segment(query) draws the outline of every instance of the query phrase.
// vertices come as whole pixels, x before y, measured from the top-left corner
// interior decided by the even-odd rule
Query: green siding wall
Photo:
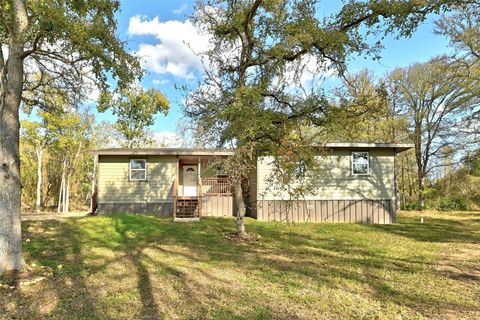
[[[136,157],[124,156],[100,156],[97,170],[98,188],[98,203],[158,203],[173,202],[173,188],[177,167],[177,158],[173,156],[148,156],[144,157],[140,156]],[[147,158],[147,181],[129,181],[129,163],[131,158],[139,159],[142,158]]]
[[[334,149],[324,155],[319,155],[318,158],[322,165],[322,170],[318,177],[318,188],[315,194],[307,196],[305,200],[356,200],[369,199],[386,200],[395,198],[394,185],[394,159],[395,153],[393,149],[382,149],[364,150],[369,151],[370,175],[353,175],[351,168],[351,152],[357,150],[351,149]],[[272,158],[265,157],[258,160],[257,177],[258,200],[289,200],[288,194],[282,194],[274,190],[274,188],[268,184],[267,180],[271,173],[272,168],[271,164]]]

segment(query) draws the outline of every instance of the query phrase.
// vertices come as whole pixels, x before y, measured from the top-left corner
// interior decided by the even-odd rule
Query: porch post
[[[198,161],[198,171],[197,169],[198,175],[198,183],[197,189],[198,199],[199,217],[201,216],[202,210],[202,190],[201,171],[201,159],[199,156]]]
[[[176,218],[177,204],[178,188],[179,170],[179,158],[177,154],[176,171],[176,173],[174,182],[173,195],[174,202],[173,209],[173,216],[174,220]]]

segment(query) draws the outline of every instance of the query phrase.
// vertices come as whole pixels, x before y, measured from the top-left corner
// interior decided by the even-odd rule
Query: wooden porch
[[[175,221],[194,221],[198,220],[203,216],[222,216],[231,215],[233,211],[232,186],[230,179],[224,176],[202,177],[202,162],[199,158],[197,163],[193,164],[191,160],[187,161],[183,161],[179,160],[177,164],[177,176],[175,180],[173,193],[174,201],[174,209],[173,215]],[[196,169],[196,188],[192,189],[191,184],[186,191],[186,180],[185,172],[189,171],[193,171],[195,165]],[[180,176],[180,172],[184,173],[183,180]],[[189,182],[191,182],[191,177],[188,177]],[[192,195],[192,190],[195,190],[194,195]]]

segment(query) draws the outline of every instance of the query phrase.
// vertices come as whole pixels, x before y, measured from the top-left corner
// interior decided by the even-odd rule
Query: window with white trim
[[[143,181],[147,180],[147,160],[145,159],[130,159],[129,178],[132,181]]]
[[[352,152],[352,173],[355,175],[368,175],[369,173],[369,153],[367,152]]]

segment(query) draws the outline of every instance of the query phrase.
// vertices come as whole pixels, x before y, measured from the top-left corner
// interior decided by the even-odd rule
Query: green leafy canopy
[[[143,71],[137,58],[128,51],[126,43],[118,38],[116,14],[120,7],[119,1],[111,0],[34,0],[26,1],[26,23],[23,27],[24,33],[15,34],[14,19],[22,16],[19,11],[16,16],[10,1],[0,0],[0,46],[8,47],[12,43],[23,42],[23,52],[20,57],[24,63],[25,79],[22,97],[24,103],[48,109],[49,103],[43,99],[53,90],[62,90],[67,93],[71,104],[79,103],[95,86],[105,92],[114,88],[125,88],[142,76]],[[1,57],[4,63],[8,57]],[[14,57],[13,52],[9,52],[10,57]]]
[[[321,3],[315,0],[257,0],[227,1],[206,0],[197,2],[195,21],[206,33],[213,35],[210,50],[204,53],[204,59],[207,63],[205,70],[206,76],[201,86],[194,92],[187,95],[186,114],[194,120],[209,145],[234,147],[239,163],[251,162],[258,156],[268,154],[276,158],[287,157],[289,162],[280,159],[279,163],[311,163],[312,152],[307,152],[314,138],[305,128],[324,126],[326,108],[328,103],[320,81],[318,87],[310,83],[302,85],[300,77],[305,70],[305,62],[313,58],[318,67],[317,72],[320,78],[325,74],[325,66],[335,69],[340,76],[344,73],[347,59],[352,55],[367,53],[377,57],[382,43],[371,46],[368,37],[373,36],[379,39],[388,34],[409,36],[430,13],[441,13],[455,5],[467,3],[472,1],[394,1],[390,0],[370,1],[346,1],[338,13],[327,17],[320,17]],[[246,165],[243,174],[247,174],[253,167]],[[291,73],[295,75],[293,81],[287,81]]]
[[[146,130],[154,124],[154,116],[159,113],[167,115],[169,107],[169,102],[165,96],[157,90],[152,89],[145,90],[139,86],[128,89],[124,89],[120,90],[119,94],[114,96],[107,94],[103,94],[98,109],[101,113],[110,108],[113,114],[117,116],[117,129],[123,136],[127,143],[127,147],[137,147],[148,142],[148,138]]]

